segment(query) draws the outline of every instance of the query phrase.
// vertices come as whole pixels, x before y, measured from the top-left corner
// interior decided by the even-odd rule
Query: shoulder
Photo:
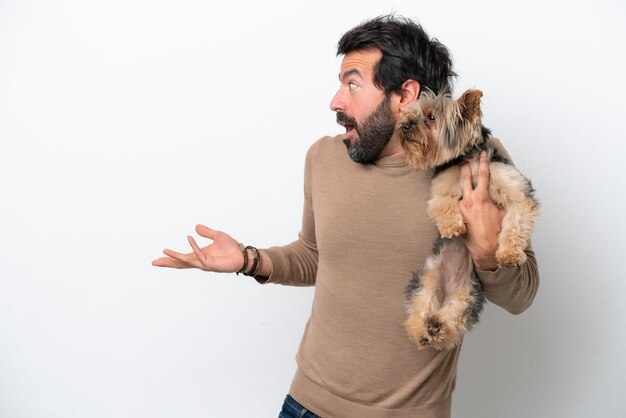
[[[322,152],[334,151],[335,149],[345,147],[342,140],[341,135],[335,136],[325,136],[319,139],[313,143],[309,149],[309,152],[314,152],[316,153],[322,150]]]
[[[310,162],[317,159],[328,159],[334,157],[345,157],[345,146],[340,135],[335,136],[324,136],[313,143],[309,148],[307,155],[307,161]]]

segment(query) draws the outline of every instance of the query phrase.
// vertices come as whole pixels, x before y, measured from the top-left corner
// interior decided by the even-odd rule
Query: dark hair
[[[374,69],[374,82],[376,86],[384,90],[385,94],[396,93],[401,93],[403,83],[409,79],[417,80],[423,91],[426,87],[437,94],[443,91],[451,91],[452,78],[456,76],[452,69],[452,58],[446,47],[434,38],[430,39],[428,35],[421,26],[409,19],[391,14],[377,17],[362,23],[344,34],[338,42],[337,55],[344,55],[350,52],[371,48],[378,48],[382,53],[382,58]]]

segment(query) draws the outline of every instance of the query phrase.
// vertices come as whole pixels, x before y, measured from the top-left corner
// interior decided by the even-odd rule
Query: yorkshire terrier
[[[434,169],[430,199],[427,208],[428,215],[433,219],[441,236],[436,242],[434,251],[421,269],[414,273],[407,289],[408,319],[404,325],[410,338],[422,349],[433,348],[437,350],[453,349],[460,341],[463,335],[477,322],[485,300],[478,278],[473,268],[471,256],[460,238],[467,231],[458,203],[463,197],[463,189],[460,179],[461,165],[470,163],[473,185],[476,186],[479,155],[485,150],[490,158],[490,176],[488,188],[491,200],[505,212],[499,236],[496,257],[499,266],[518,266],[526,261],[525,249],[539,212],[539,205],[533,196],[534,192],[530,182],[496,149],[489,145],[490,131],[482,125],[480,105],[481,90],[468,90],[457,100],[452,99],[449,93],[437,94],[424,92],[412,107],[401,113],[397,133],[410,165],[424,169]]]

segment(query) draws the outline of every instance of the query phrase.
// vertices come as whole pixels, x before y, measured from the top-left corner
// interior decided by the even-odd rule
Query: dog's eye
[[[436,118],[433,114],[429,114],[427,118],[428,122],[432,123],[436,122]]]
[[[411,125],[409,122],[406,122],[402,124],[401,128],[404,133],[408,133],[410,131]]]

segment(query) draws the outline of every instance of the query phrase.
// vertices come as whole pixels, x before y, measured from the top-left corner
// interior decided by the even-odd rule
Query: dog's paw
[[[417,343],[418,349],[423,350],[432,348],[439,350],[446,348],[448,348],[449,344],[445,337],[445,332],[444,330],[445,326],[441,321],[438,316],[432,315],[428,316],[413,327],[413,334],[412,339]]]
[[[500,247],[496,252],[496,259],[499,266],[508,267],[519,266],[525,263],[527,259],[527,256],[523,249],[515,248]]]
[[[408,335],[417,345],[419,349],[426,349],[431,343],[433,336],[440,330],[436,330],[438,325],[434,324],[432,319],[428,318],[436,318],[430,313],[412,316],[408,321],[405,326]]]
[[[440,333],[442,328],[442,324],[439,319],[435,316],[431,316],[425,319],[427,334],[433,339],[437,339]]]
[[[462,216],[450,216],[446,217],[442,217],[437,219],[437,226],[441,237],[446,238],[455,238],[466,233],[466,227]]]

